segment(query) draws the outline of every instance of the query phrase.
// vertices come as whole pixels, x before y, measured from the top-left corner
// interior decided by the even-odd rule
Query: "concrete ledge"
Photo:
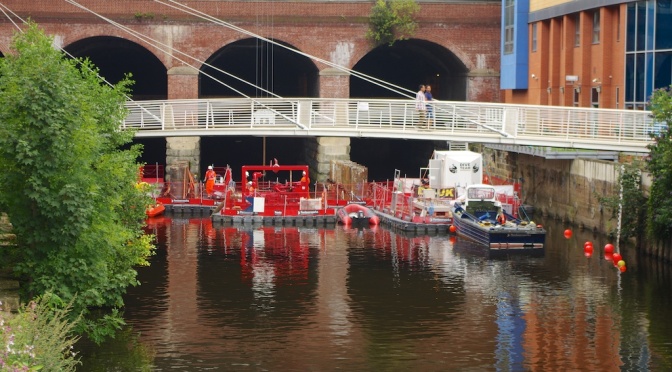
[[[17,311],[20,305],[19,286],[19,282],[15,280],[11,279],[0,279],[0,300],[2,304],[0,308],[3,311]]]
[[[263,216],[234,216],[214,215],[212,218],[213,223],[230,226],[234,225],[271,226],[302,226],[315,227],[335,225],[337,221],[336,215],[302,216],[286,216],[288,217],[278,216],[265,217]]]

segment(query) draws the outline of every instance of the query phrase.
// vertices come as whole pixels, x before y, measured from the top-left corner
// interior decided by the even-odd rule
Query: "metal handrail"
[[[648,152],[647,146],[651,141],[650,135],[657,127],[649,112],[643,111],[603,109],[554,106],[518,105],[476,102],[432,101],[435,116],[428,129],[419,120],[414,101],[407,99],[338,99],[316,98],[224,98],[214,99],[135,101],[127,103],[128,114],[121,128],[135,129],[137,137],[164,136],[209,135],[331,136],[392,138],[443,139],[472,142],[595,149],[642,152]]]

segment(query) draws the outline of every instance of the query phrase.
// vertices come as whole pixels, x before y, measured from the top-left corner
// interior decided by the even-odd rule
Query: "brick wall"
[[[185,1],[185,5],[260,35],[285,42],[306,53],[351,68],[373,48],[364,37],[368,27],[368,17],[373,2],[315,2]],[[420,3],[419,28],[414,38],[441,46],[454,54],[470,74],[467,99],[475,101],[500,101],[498,72],[500,65],[499,49],[500,31],[500,1],[468,3]],[[206,60],[225,45],[250,36],[204,20],[150,0],[117,0],[113,1],[81,0],[80,4],[112,20],[194,57],[201,61]],[[114,36],[130,40],[143,46],[157,57],[168,70],[184,63],[86,11],[62,1],[44,0],[9,0],[2,3],[21,17],[34,19],[48,34],[53,34],[60,45],[67,46],[79,40],[94,36]],[[14,26],[7,21],[0,24],[0,52],[7,54]],[[341,92],[319,92],[327,96],[342,96],[343,86],[334,84]],[[193,90],[186,89],[185,94],[193,95]],[[320,70],[328,67],[317,63]]]
[[[506,93],[504,102],[512,103],[548,104],[566,106],[572,106],[574,102],[574,88],[579,88],[578,107],[591,107],[592,103],[591,90],[599,88],[599,108],[623,108],[624,80],[625,32],[626,23],[625,18],[626,5],[622,4],[580,13],[580,45],[575,45],[575,13],[543,21],[537,22],[538,42],[537,51],[530,51],[529,66],[529,89],[526,91]],[[600,11],[600,40],[595,44],[592,39],[594,11]],[[578,76],[579,80],[574,82],[565,80],[567,75]],[[546,91],[550,86],[551,94]]]

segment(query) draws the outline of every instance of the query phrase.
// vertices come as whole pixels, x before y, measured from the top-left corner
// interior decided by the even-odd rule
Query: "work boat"
[[[545,244],[546,231],[541,225],[537,225],[532,221],[521,220],[505,210],[498,199],[495,186],[484,184],[474,184],[466,187],[466,191],[462,200],[455,201],[453,209],[453,226],[458,237],[473,241],[493,255],[502,254],[515,254],[519,253],[535,255],[543,255]]]
[[[333,193],[327,192],[326,188],[311,192],[308,176],[309,167],[305,165],[280,165],[276,163],[268,165],[245,165],[241,168],[241,183],[230,182],[219,203],[213,211],[212,217],[213,221],[229,224],[236,223],[285,225],[320,225],[336,223],[335,207],[339,204],[333,197]]]

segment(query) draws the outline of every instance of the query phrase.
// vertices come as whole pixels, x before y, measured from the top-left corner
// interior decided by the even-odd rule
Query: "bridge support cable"
[[[171,51],[174,51],[204,65],[208,66],[231,77],[244,83],[266,92],[278,98],[283,98],[276,94],[236,76],[189,55],[169,46],[120,24],[89,9],[73,0],[64,0],[68,3],[92,14],[120,29],[132,35],[138,39],[150,45],[167,54],[186,65],[198,71],[197,67],[182,59],[174,55]],[[204,75],[221,84],[244,97],[254,101],[255,98],[250,97],[210,75],[201,71]],[[306,126],[285,115],[280,112],[275,112],[276,114],[293,123],[301,129],[306,130]],[[268,110],[275,111],[271,108],[267,107]]]
[[[462,123],[467,124],[471,129],[465,128],[463,135],[474,135],[473,130],[474,126],[496,133],[505,138],[495,142],[504,144],[549,145],[595,149],[615,149],[619,151],[646,152],[646,144],[650,141],[649,134],[655,131],[655,125],[648,113],[630,110],[618,110],[583,108],[538,106],[436,101],[435,106],[441,107],[443,113],[447,105],[453,113],[443,117],[452,121],[453,132]],[[301,123],[310,123],[315,135],[336,135],[340,129],[348,133],[352,130],[350,123],[344,128],[334,128],[329,131],[311,125],[318,118],[333,123],[336,117],[335,113],[330,117],[322,110],[315,110],[313,104],[316,100],[310,100],[311,103],[288,99],[284,101],[291,109],[284,109],[275,102],[245,97],[252,102],[252,110],[257,105],[302,129],[294,134],[299,135],[308,128]],[[389,117],[390,131],[405,130],[407,118],[414,116],[414,111],[406,112],[407,101],[398,101],[403,107],[404,114],[402,126],[397,129],[398,118]],[[151,119],[163,123],[161,117],[165,115],[165,107],[158,115],[149,109],[145,102],[131,103]],[[214,126],[217,121],[211,101],[206,101],[206,130],[208,121]],[[69,3],[87,11],[114,25],[116,23],[83,7],[72,0],[64,0]],[[360,136],[367,136],[366,132],[374,127],[369,123],[357,130]],[[137,37],[151,45],[157,45],[156,41],[141,35],[136,33]],[[267,39],[260,38],[281,47],[294,51],[286,46]],[[344,67],[325,61],[323,63],[347,71]],[[322,60],[297,51],[295,52],[318,61]],[[162,104],[179,104],[179,101],[171,100]],[[481,142],[490,142],[496,138],[482,138]],[[317,100],[333,106],[334,101]],[[252,117],[249,126],[262,129],[256,126]],[[138,129],[152,129],[143,126],[141,121]],[[449,133],[445,131],[438,131],[434,134]],[[382,133],[375,133],[374,137],[380,137]],[[154,100],[153,105],[161,105]],[[128,28],[127,32],[135,33]],[[382,117],[379,124],[384,123]],[[134,127],[131,122],[129,128]]]
[[[11,16],[6,13],[9,12],[15,17],[20,20],[23,24],[27,24],[27,21],[23,19],[6,6],[0,2],[0,10],[11,23],[16,27],[18,31],[22,33],[23,31],[14,21]],[[72,60],[76,61],[83,67],[88,69],[88,66],[81,64],[79,60],[63,48],[59,47],[60,51],[69,56]],[[156,116],[144,107],[145,106],[135,105],[141,110],[155,119],[155,120],[160,121],[160,118]],[[102,76],[96,72],[96,76],[103,82],[112,88],[114,86]],[[130,97],[126,95],[126,99],[130,102],[134,102]]]
[[[415,92],[406,88],[394,84],[378,78],[368,75],[362,73],[306,53],[262,36],[224,21],[193,8],[173,0],[168,0],[170,3],[178,5],[172,5],[160,0],[153,0],[156,2],[169,7],[197,17],[228,28],[285,49],[344,72],[348,72],[354,76],[373,84],[389,90],[406,98],[415,98]]]

